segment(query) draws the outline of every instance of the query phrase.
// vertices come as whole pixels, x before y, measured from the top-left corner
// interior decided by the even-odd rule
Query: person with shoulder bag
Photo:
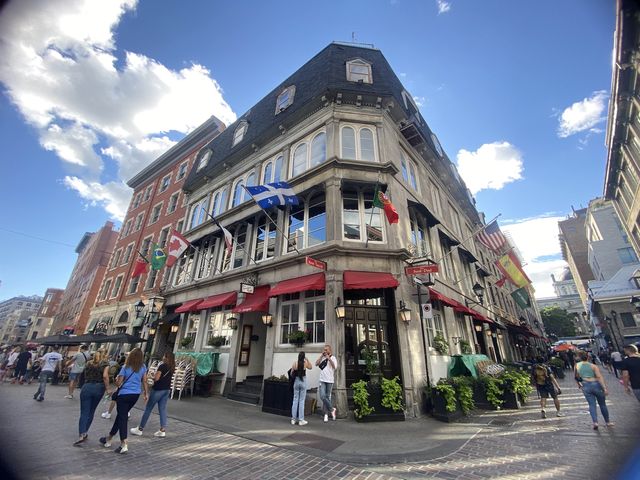
[[[561,406],[558,397],[561,393],[560,387],[549,366],[545,365],[543,357],[538,357],[535,364],[532,369],[532,374],[533,380],[540,398],[541,412],[541,417],[546,419],[546,403],[548,398],[552,397],[556,410],[556,417],[562,417],[565,415],[560,410]]]
[[[69,373],[69,377],[68,394],[64,397],[68,399],[73,399],[73,393],[76,387],[82,387],[84,382],[84,378],[83,374],[86,364],[89,359],[86,352],[88,348],[85,344],[80,345],[80,350],[67,365],[71,367]]]
[[[319,393],[322,403],[323,415],[323,421],[328,422],[329,413],[334,421],[336,420],[336,408],[333,407],[331,401],[331,393],[333,385],[335,381],[335,372],[337,368],[337,359],[332,353],[332,349],[330,345],[326,344],[323,349],[321,356],[317,359],[315,363],[321,370],[319,378]]]
[[[148,399],[148,386],[145,379],[147,369],[143,362],[143,354],[140,348],[135,347],[129,354],[124,366],[121,370],[117,377],[116,382],[118,389],[116,393],[117,415],[113,425],[109,433],[106,437],[101,437],[99,441],[107,448],[111,447],[111,440],[116,433],[119,433],[121,445],[115,449],[116,453],[124,454],[128,452],[128,444],[127,440],[128,432],[128,414],[137,401],[142,392],[145,403]]]
[[[608,390],[598,366],[589,362],[589,356],[587,352],[580,352],[579,357],[579,362],[575,364],[574,371],[575,377],[579,388],[581,388],[589,406],[589,412],[591,416],[594,430],[598,430],[598,423],[596,401],[599,405],[607,427],[612,427],[614,424],[610,422],[609,413],[606,403],[606,397],[608,394]]]
[[[306,359],[304,351],[298,354],[298,360],[291,366],[292,376],[295,371],[294,390],[293,395],[291,424],[293,425],[297,424],[301,426],[307,425],[308,423],[304,418],[305,402],[307,389],[306,374],[306,370],[311,370],[312,366],[308,359]]]
[[[88,439],[88,431],[92,423],[97,408],[106,391],[107,393],[110,385],[109,372],[109,366],[106,351],[102,349],[96,352],[93,356],[86,364],[84,370],[85,380],[80,392],[79,439],[72,445],[79,446]]]
[[[151,413],[155,405],[158,404],[158,411],[160,418],[160,429],[154,433],[155,437],[166,437],[166,428],[168,424],[167,409],[167,405],[169,398],[171,381],[175,368],[175,358],[173,352],[168,351],[164,355],[162,361],[157,370],[153,378],[146,377],[151,387],[151,394],[146,404],[145,410],[138,426],[130,429],[130,432],[135,435],[141,436]]]

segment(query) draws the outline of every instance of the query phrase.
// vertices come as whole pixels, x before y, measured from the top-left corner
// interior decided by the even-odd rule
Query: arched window
[[[193,205],[192,209],[190,226],[191,230],[204,222],[206,218],[209,205],[209,196],[201,199]]]
[[[353,128],[349,127],[342,127],[342,158],[347,159],[356,160],[356,151],[355,132]]]
[[[246,182],[246,186],[255,186],[256,182],[256,176],[255,172],[253,172],[248,175]]]
[[[293,159],[293,163],[292,176],[294,177],[300,174],[306,170],[307,145],[306,143],[302,143],[295,149]]]
[[[276,159],[275,164],[273,179],[273,182],[278,182],[282,180],[283,176],[282,177],[283,162],[284,160],[282,155],[281,155]]]
[[[317,135],[313,138],[311,145],[311,149],[310,166],[311,168],[322,163],[326,160],[326,136],[324,132],[322,132]]]
[[[273,170],[273,163],[274,162],[268,161],[264,167],[263,174],[263,178],[262,182],[263,184],[272,182]]]
[[[360,156],[361,160],[374,161],[375,157],[373,135],[372,131],[368,128],[364,128],[359,131],[360,137]]]
[[[248,127],[248,123],[246,121],[242,121],[236,128],[235,132],[234,130],[233,142],[232,146],[234,146],[238,144],[243,138],[245,134]]]
[[[234,207],[239,205],[242,203],[244,196],[243,180],[241,178],[235,185],[233,194],[232,207]]]

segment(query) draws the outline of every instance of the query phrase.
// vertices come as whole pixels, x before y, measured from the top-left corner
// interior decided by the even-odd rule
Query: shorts
[[[69,381],[74,381],[78,379],[78,378],[81,374],[81,372],[78,372],[74,373],[69,373]]]
[[[551,397],[555,400],[558,396],[555,389],[553,385],[536,385],[539,394],[541,398],[546,398],[544,399]]]

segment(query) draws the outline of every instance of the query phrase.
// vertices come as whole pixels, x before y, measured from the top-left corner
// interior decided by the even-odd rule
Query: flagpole
[[[257,263],[248,250],[241,244],[237,242],[236,241],[236,245],[240,247],[247,255],[252,262],[256,265],[257,265]],[[212,214],[207,211],[206,212],[206,213],[214,222],[221,230],[224,238],[224,233],[223,228],[219,222]]]
[[[368,232],[366,228],[366,227],[371,225],[375,209],[376,208],[375,203],[375,199],[378,192],[378,187],[379,183],[377,180],[376,185],[374,191],[374,197],[373,195],[371,214],[369,223],[365,225],[365,233],[366,237],[365,248],[368,248],[369,236]]]
[[[282,231],[278,225],[276,221],[274,221],[268,212],[263,208],[260,205],[255,199],[255,198],[251,193],[246,187],[245,185],[241,185],[244,189],[252,198],[261,209],[269,220],[274,226],[279,233],[283,236],[287,243],[287,249],[289,245],[289,235]],[[293,249],[300,255],[302,255],[295,245],[293,245]]]

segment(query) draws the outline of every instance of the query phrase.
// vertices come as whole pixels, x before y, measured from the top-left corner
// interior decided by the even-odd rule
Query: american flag
[[[496,221],[494,221],[486,226],[477,236],[478,240],[487,247],[495,252],[499,252],[502,247],[506,242],[506,238],[501,231]]]

